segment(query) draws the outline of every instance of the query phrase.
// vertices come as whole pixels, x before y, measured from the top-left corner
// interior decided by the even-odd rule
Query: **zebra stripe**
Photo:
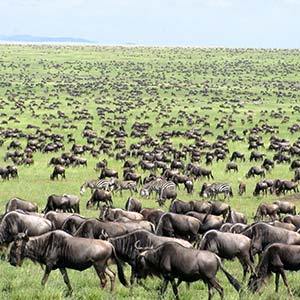
[[[177,195],[176,190],[176,184],[172,181],[167,181],[161,186],[160,195],[158,201],[159,205],[162,206],[165,202],[166,200],[172,198],[170,199],[175,199]]]
[[[223,193],[224,195],[224,199],[228,198],[230,196],[232,197],[233,195],[231,186],[227,183],[213,183],[205,188],[202,194],[202,196],[206,198],[209,197],[215,200],[217,195]]]
[[[155,191],[158,194],[160,194],[161,189],[162,185],[166,182],[166,180],[159,178],[156,179],[148,183],[143,186],[140,192],[140,195],[143,197],[148,197],[151,193]]]

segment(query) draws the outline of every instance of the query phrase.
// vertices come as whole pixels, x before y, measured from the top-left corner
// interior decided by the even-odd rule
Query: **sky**
[[[132,43],[139,45],[179,46],[226,47],[281,48],[300,48],[300,0],[0,0],[0,35],[17,35],[24,34],[36,36],[84,38],[105,45],[116,45]]]

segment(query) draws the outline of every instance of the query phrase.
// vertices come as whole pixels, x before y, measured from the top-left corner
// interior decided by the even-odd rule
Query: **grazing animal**
[[[76,213],[80,213],[79,205],[79,201],[80,201],[78,197],[74,195],[69,195],[65,194],[61,196],[52,194],[48,197],[46,206],[44,210],[42,212],[45,214],[50,211],[62,210],[64,212]]]
[[[239,191],[238,193],[241,197],[245,192],[246,194],[246,184],[242,182],[240,182],[239,185],[238,189]]]
[[[232,154],[231,159],[230,157],[230,161],[234,161],[238,158],[242,160],[243,161],[245,161],[245,155],[243,153],[236,151],[235,150]]]
[[[247,219],[245,215],[241,213],[235,211],[231,209],[231,208],[229,205],[228,213],[227,217],[225,221],[227,223],[235,224],[238,223],[247,224]]]
[[[125,210],[138,212],[140,213],[142,209],[142,203],[139,201],[131,197],[128,197],[128,198],[125,204]]]
[[[33,203],[17,197],[13,197],[7,202],[5,210],[5,213],[7,213],[11,211],[14,211],[18,209],[25,211],[32,212],[38,212],[38,207],[36,203]]]
[[[11,243],[16,237],[20,233],[27,232],[29,236],[36,236],[52,230],[52,223],[47,219],[32,215],[15,211],[13,211],[6,214],[3,218],[0,225],[0,245],[7,244]]]
[[[228,162],[230,163],[227,163],[226,167],[225,172],[230,172],[228,171],[235,170],[233,171],[238,172],[238,166],[237,164],[233,162]]]
[[[253,292],[257,292],[261,287],[267,278],[268,279],[270,277],[271,273],[275,273],[275,292],[278,294],[280,274],[291,298],[293,294],[288,282],[285,272],[285,270],[296,271],[300,269],[300,245],[288,245],[280,243],[275,243],[266,248],[261,257],[257,267],[255,273],[251,275],[248,285],[249,289]]]
[[[202,234],[210,230],[214,229],[219,230],[224,223],[224,221],[222,217],[213,215],[211,214],[205,214],[192,211],[186,214],[187,216],[191,216],[198,219],[202,223],[200,227],[200,233],[202,233]]]
[[[210,197],[211,200],[216,200],[217,195],[223,193],[224,195],[224,199],[225,201],[228,197],[232,197],[233,195],[232,189],[230,185],[226,183],[216,183],[210,184],[204,183],[202,187],[200,192],[200,196],[205,198]]]
[[[57,165],[54,168],[54,169],[51,175],[50,174],[50,179],[53,180],[58,179],[58,175],[60,175],[62,179],[65,179],[66,178],[65,173],[65,168],[63,166]]]
[[[253,192],[253,196],[259,196],[262,191],[262,195],[267,195],[268,185],[266,182],[262,181],[257,183],[256,184],[255,188]]]
[[[226,259],[232,259],[235,257],[237,257],[242,265],[244,271],[243,276],[244,280],[247,273],[249,267],[252,273],[254,273],[254,261],[250,251],[251,243],[251,239],[241,234],[237,234],[228,232],[220,232],[216,230],[210,230],[205,233],[201,240],[199,249],[203,250],[207,250],[211,251],[215,253],[220,257]]]
[[[256,176],[265,177],[265,171],[259,167],[258,166],[254,166],[250,168],[246,175],[246,178],[254,177]]]
[[[159,198],[157,201],[159,205],[159,206],[163,206],[166,200],[168,199],[172,199],[172,200],[176,199],[177,196],[176,187],[175,183],[172,181],[167,181],[161,186]]]
[[[120,218],[124,217],[130,220],[135,221],[143,220],[144,218],[142,214],[137,212],[124,210],[119,208],[111,208],[105,207],[100,213],[100,219],[103,220],[114,221]]]
[[[198,234],[201,228],[201,221],[194,217],[172,213],[169,212],[162,215],[157,226],[156,230],[156,234],[160,236],[166,236],[171,237],[182,238],[187,240],[191,242],[198,240]]]
[[[299,193],[298,184],[294,182],[286,180],[282,180],[278,182],[278,184],[277,189],[275,191],[277,196],[279,196],[281,193],[286,194],[287,191],[293,191],[295,193]]]
[[[259,221],[263,220],[264,217],[268,216],[270,217],[272,221],[279,218],[278,215],[278,214],[280,211],[279,206],[275,204],[271,204],[261,203],[258,207],[258,208],[254,217],[254,221]]]
[[[90,188],[92,194],[95,189],[102,189],[106,191],[109,191],[113,185],[114,184],[114,180],[112,179],[109,180],[105,179],[98,179],[94,180],[86,181],[85,184],[84,182],[80,188],[80,193],[81,195],[85,192],[86,188]]]
[[[104,168],[102,168],[102,170],[100,174],[99,179],[103,179],[107,177],[112,178],[112,177],[115,178],[119,178],[118,173],[118,171],[110,169]]]
[[[91,197],[88,201],[86,205],[86,208],[90,209],[91,208],[97,203],[97,209],[99,209],[100,203],[101,202],[106,203],[104,204],[112,208],[113,202],[112,197],[110,192],[104,190],[96,189],[93,193]]]
[[[117,264],[119,280],[124,286],[128,286],[123,272],[123,268],[121,263],[117,256],[113,245],[106,241],[91,239],[86,239],[72,236],[65,232],[60,230],[56,230],[37,237],[30,238],[26,235],[24,235],[14,242],[9,253],[9,261],[12,266],[21,266],[25,258],[28,258],[35,262],[45,265],[45,271],[42,280],[42,286],[44,286],[52,270],[59,269],[68,288],[68,292],[72,294],[72,288],[68,276],[66,268],[82,271],[92,266],[94,266],[102,287],[104,288],[106,284],[105,273],[109,276],[111,283],[111,293],[113,292],[115,276],[113,272],[107,267],[110,259],[114,260]]]
[[[168,283],[171,282],[173,290],[176,300],[179,300],[178,290],[177,288],[181,282],[193,282],[202,279],[208,286],[208,300],[212,299],[213,293],[213,289],[216,289],[220,295],[222,300],[224,295],[223,289],[215,277],[216,274],[219,268],[223,271],[229,281],[238,292],[241,287],[237,281],[223,266],[220,258],[215,254],[209,251],[186,248],[177,243],[171,242],[167,242],[153,249],[143,251],[137,258],[137,265],[136,274],[137,278],[145,278],[149,275],[155,275],[163,278],[163,285],[161,291],[161,296],[165,293]],[[178,284],[174,283],[176,278],[178,278]]]
[[[78,228],[78,227],[87,219],[79,215],[73,214],[72,215],[65,219],[62,225],[61,226],[61,230],[62,230],[72,235],[75,233]]]
[[[166,242],[172,242],[170,241],[176,242],[188,248],[192,248],[191,244],[185,240],[167,237],[162,236],[158,236],[148,231],[144,230],[135,230],[135,231],[122,235],[113,238],[109,238],[109,242],[113,244],[116,250],[118,257],[131,266],[131,274],[130,278],[131,290],[131,295],[135,277],[136,263],[136,259],[139,254],[136,244],[138,243],[139,247],[156,247]]]
[[[252,239],[251,247],[251,251],[253,256],[261,253],[271,244],[276,243],[294,244],[300,245],[300,234],[297,233],[284,228],[276,227],[262,222],[258,222],[245,229],[241,234],[245,235]]]
[[[280,215],[281,213],[286,214],[296,215],[296,208],[295,204],[292,203],[287,201],[282,201],[278,200],[272,203],[279,206],[279,210],[278,214]]]

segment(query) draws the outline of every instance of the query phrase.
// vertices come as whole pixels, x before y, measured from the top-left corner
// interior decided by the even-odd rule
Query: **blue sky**
[[[64,37],[75,37],[84,38],[104,44],[119,44],[132,43],[144,45],[168,45],[201,46],[254,47],[300,48],[300,0],[0,0],[0,35],[6,35],[27,34],[37,36]]]

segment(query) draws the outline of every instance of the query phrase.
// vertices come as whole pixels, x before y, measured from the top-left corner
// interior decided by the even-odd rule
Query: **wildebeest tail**
[[[217,258],[219,262],[219,266],[220,268],[226,276],[229,281],[238,292],[241,290],[241,286],[237,280],[225,269],[221,261],[220,257],[217,256]]]
[[[118,257],[115,250],[114,246],[112,246],[113,256],[114,259],[116,263],[118,272],[118,277],[121,283],[126,287],[128,286],[128,284],[125,277],[123,269],[122,263]]]

